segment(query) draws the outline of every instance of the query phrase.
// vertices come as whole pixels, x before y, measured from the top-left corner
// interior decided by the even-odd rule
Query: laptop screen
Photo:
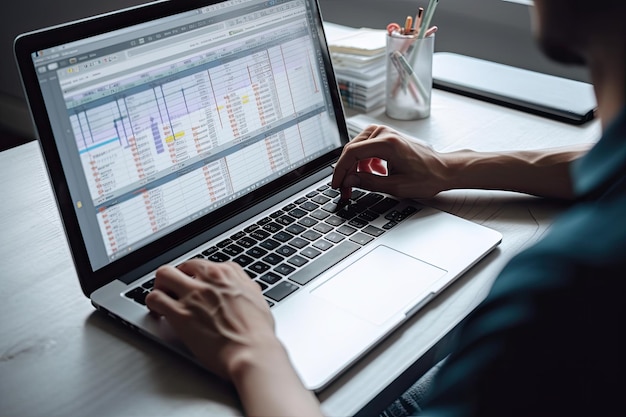
[[[326,77],[316,23],[308,0],[233,0],[207,6],[38,51],[32,57],[76,215],[91,266],[95,271],[177,229],[342,145],[331,94],[335,88]]]

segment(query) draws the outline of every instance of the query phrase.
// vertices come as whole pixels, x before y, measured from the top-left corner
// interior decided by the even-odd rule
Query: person
[[[386,192],[402,197],[429,197],[453,188],[483,188],[513,190],[540,196],[573,200],[568,212],[558,219],[541,241],[512,259],[496,280],[488,296],[467,319],[460,332],[457,344],[437,375],[423,412],[427,416],[584,416],[625,415],[622,396],[626,391],[625,330],[626,208],[626,27],[623,23],[626,7],[621,0],[534,0],[533,31],[544,52],[562,63],[588,65],[595,90],[603,136],[592,149],[556,149],[532,152],[484,153],[465,151],[442,153],[408,140],[386,126],[371,126],[346,145],[335,169],[332,185],[348,197],[352,186]],[[290,364],[288,356],[273,332],[273,318],[256,285],[235,265],[193,260],[176,267],[164,266],[157,271],[155,290],[147,297],[147,305],[154,314],[165,317],[200,361],[209,369],[234,384],[248,415],[322,415],[316,397],[303,387]]]

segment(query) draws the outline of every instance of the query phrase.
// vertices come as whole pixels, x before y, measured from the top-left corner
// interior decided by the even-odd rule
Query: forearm
[[[587,152],[589,145],[534,151],[524,151],[493,153],[466,151],[460,151],[443,154],[446,167],[445,189],[459,189],[463,188],[504,190],[520,192],[545,197],[567,199],[573,198],[573,188],[570,173],[571,162],[579,158]]]
[[[278,344],[262,353],[256,352],[239,357],[237,368],[233,375],[233,381],[241,399],[246,415],[251,416],[322,416],[318,401],[314,394],[305,388],[291,365],[282,345]]]

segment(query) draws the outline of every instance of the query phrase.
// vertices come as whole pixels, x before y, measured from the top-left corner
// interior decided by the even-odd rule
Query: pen
[[[419,36],[419,32],[421,25],[423,17],[424,9],[423,7],[420,7],[418,10],[414,23],[414,30]]]
[[[427,31],[425,35],[425,38],[432,36],[433,34],[437,32],[438,28],[437,26],[431,26]]]
[[[401,52],[397,51],[394,51],[391,56],[393,60],[394,58],[399,63],[402,68],[404,72],[411,80],[415,84],[419,91],[421,96],[425,99],[428,97],[428,93],[415,73],[413,69]]]
[[[407,75],[408,75],[406,71],[399,61],[397,57],[392,54],[390,57],[390,60],[396,69],[399,77],[394,87],[393,91],[393,95],[397,94],[397,90],[402,83],[406,82],[409,91],[416,102],[419,103],[420,101],[419,93],[413,83],[409,83],[406,79]]]

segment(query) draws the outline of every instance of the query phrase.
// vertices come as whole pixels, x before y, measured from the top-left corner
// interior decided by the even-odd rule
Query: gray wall
[[[436,50],[454,52],[569,78],[588,81],[586,72],[580,69],[563,67],[549,62],[537,49],[530,34],[530,15],[528,7],[499,0],[441,0],[433,21],[440,29],[437,35]],[[0,26],[0,81],[0,128],[11,130],[28,137],[34,137],[19,79],[14,63],[12,48],[13,40],[17,34],[42,27],[142,3],[148,0],[109,0],[105,1],[81,0],[21,0],[17,2],[3,1],[0,10],[3,22]],[[427,4],[427,0],[319,0],[324,19],[333,22],[358,27],[384,28],[391,21],[403,21],[408,14],[414,14],[418,6]]]

